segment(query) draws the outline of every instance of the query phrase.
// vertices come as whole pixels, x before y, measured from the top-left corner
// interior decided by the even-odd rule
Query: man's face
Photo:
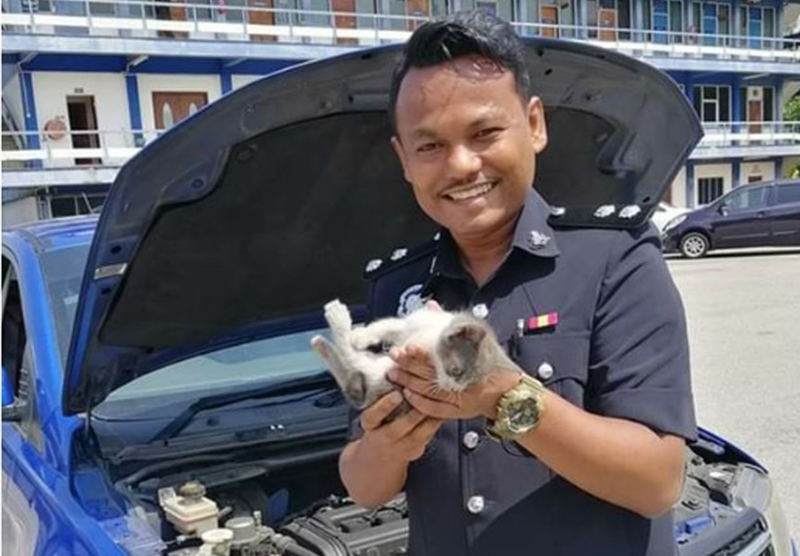
[[[542,105],[537,97],[525,105],[516,91],[513,73],[499,69],[492,62],[476,57],[464,57],[442,65],[422,69],[412,68],[402,81],[396,108],[397,134],[392,143],[401,161],[406,179],[411,183],[418,203],[427,215],[450,231],[457,238],[481,237],[494,232],[510,231],[533,181],[535,170],[535,156],[546,146],[547,138]]]

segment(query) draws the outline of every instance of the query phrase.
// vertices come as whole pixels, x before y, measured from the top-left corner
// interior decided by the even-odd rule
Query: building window
[[[99,212],[105,200],[105,194],[81,194],[77,195],[58,195],[49,197],[50,209],[50,213],[52,218],[81,215]]]
[[[696,86],[693,88],[694,98],[694,107],[702,122],[710,123],[731,122],[730,86],[705,86]]]
[[[698,183],[698,202],[701,206],[709,203],[720,197],[723,193],[723,177],[715,177],[713,178],[699,178]]]

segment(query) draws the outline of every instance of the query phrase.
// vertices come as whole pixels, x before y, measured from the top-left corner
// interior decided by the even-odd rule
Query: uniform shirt
[[[637,230],[559,228],[551,210],[532,189],[517,223],[511,250],[499,268],[485,284],[478,286],[462,266],[453,240],[445,229],[428,245],[405,252],[400,259],[375,266],[369,302],[372,318],[403,314],[418,306],[422,299],[435,298],[447,310],[472,310],[474,315],[487,319],[522,370],[538,379],[548,388],[585,411],[640,422],[657,432],[693,439],[696,437],[684,309],[662,257],[659,238],[650,226]],[[593,497],[557,475],[515,443],[496,443],[484,434],[484,418],[444,422],[422,458],[410,465],[405,487],[410,517],[409,553],[413,556],[672,556],[676,554],[671,511],[653,521]],[[538,321],[552,322],[557,313],[557,325],[536,327]],[[528,326],[528,319],[551,314],[549,319],[539,319]],[[359,436],[358,422],[354,419],[352,437]],[[523,318],[524,332],[518,333],[518,321]]]

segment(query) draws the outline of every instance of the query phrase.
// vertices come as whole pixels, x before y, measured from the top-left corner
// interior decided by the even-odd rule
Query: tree
[[[800,122],[800,91],[785,103],[784,109],[784,121],[789,122]],[[800,164],[798,164],[788,170],[788,176],[798,178],[800,178]],[[800,123],[796,124],[800,128]]]
[[[784,109],[784,121],[795,121],[800,122],[800,93],[797,93],[790,99],[786,103]]]

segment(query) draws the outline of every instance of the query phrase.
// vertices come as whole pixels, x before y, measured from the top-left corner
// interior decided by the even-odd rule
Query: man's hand
[[[390,354],[399,367],[389,372],[389,379],[404,388],[403,394],[408,402],[422,414],[440,419],[468,419],[480,416],[492,418],[496,417],[496,406],[500,397],[519,383],[520,373],[509,369],[497,369],[488,374],[482,383],[470,387],[459,393],[444,391],[437,388],[435,382],[435,371],[428,351],[418,346],[409,346],[404,348],[394,348]]]
[[[441,423],[441,419],[430,417],[413,408],[390,423],[383,424],[384,420],[403,402],[403,397],[399,392],[395,391],[384,396],[361,413],[360,421],[364,433],[362,440],[363,446],[383,458],[395,461],[412,462],[423,456],[426,447],[438,430]]]

